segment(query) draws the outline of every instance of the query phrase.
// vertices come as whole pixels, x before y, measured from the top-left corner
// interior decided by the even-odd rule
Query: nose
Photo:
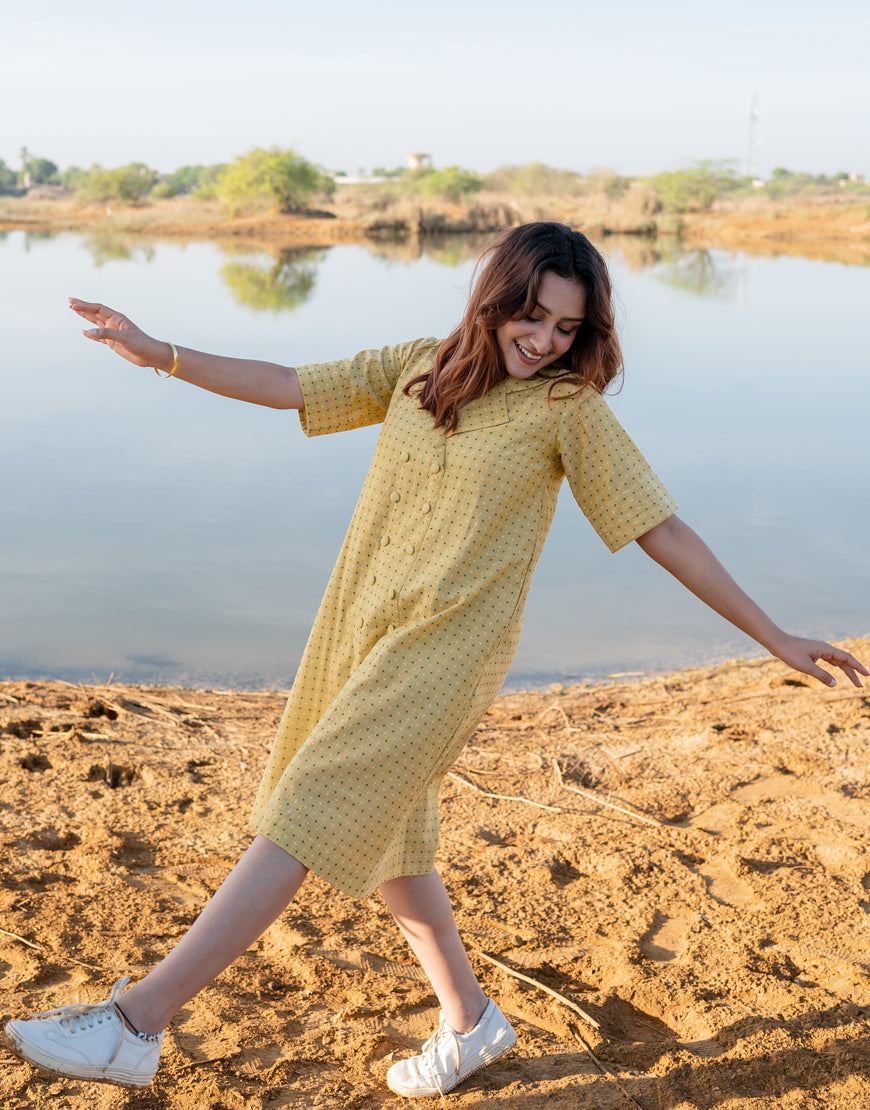
[[[535,353],[541,355],[548,353],[551,349],[552,343],[554,326],[552,322],[548,322],[542,321],[535,332],[534,339],[534,345]]]

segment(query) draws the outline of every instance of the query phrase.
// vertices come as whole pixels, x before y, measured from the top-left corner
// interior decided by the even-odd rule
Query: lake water
[[[65,305],[69,294],[111,303],[152,332],[190,346],[293,364],[348,355],[361,349],[449,331],[463,310],[476,245],[468,239],[449,240],[423,252],[354,246],[283,255],[210,243],[148,242],[66,234],[49,237],[13,232],[0,238],[4,351],[0,424],[0,678],[60,678],[232,686],[288,686],[372,455],[377,428],[305,441],[295,415],[229,401],[130,366],[80,336],[81,324]],[[832,639],[870,630],[870,528],[865,471],[870,389],[870,269],[801,259],[748,257],[719,251],[683,253],[606,240],[619,301],[627,373],[612,406],[680,503],[680,510],[757,600],[788,629]],[[635,546],[610,556],[565,490],[531,590],[521,646],[508,684],[514,688],[710,662],[761,651],[690,597]]]

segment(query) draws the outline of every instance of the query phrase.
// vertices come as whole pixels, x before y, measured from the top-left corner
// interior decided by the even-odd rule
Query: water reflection
[[[424,257],[446,267],[455,268],[475,260],[485,245],[492,239],[491,235],[479,233],[446,233],[419,237],[411,236],[399,239],[373,238],[365,240],[364,245],[369,252],[392,263],[412,265]]]
[[[610,234],[602,238],[593,238],[596,247],[606,256],[611,257],[617,253],[627,268],[634,272],[640,272],[658,264],[667,256],[671,255],[680,250],[679,240],[671,238],[653,238],[637,235]]]
[[[676,289],[706,298],[732,299],[738,292],[739,276],[730,258],[716,258],[710,250],[696,249],[691,251],[673,250],[657,267],[655,277],[660,281]]]
[[[259,311],[281,312],[295,310],[307,301],[315,287],[318,268],[326,256],[328,248],[316,249],[290,249],[277,251],[275,256],[248,261],[227,261],[220,267],[220,275],[231,291],[237,304]]]
[[[99,268],[108,263],[119,261],[135,261],[151,263],[155,257],[156,249],[153,242],[134,234],[124,236],[104,230],[97,230],[82,235],[81,242],[92,258],[95,268]],[[52,233],[44,233],[50,237]]]

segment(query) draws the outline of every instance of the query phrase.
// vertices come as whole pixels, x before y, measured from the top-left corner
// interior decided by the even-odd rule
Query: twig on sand
[[[596,1030],[600,1029],[599,1023],[578,1005],[560,993],[537,980],[518,971],[478,948],[472,949],[482,958],[510,975],[545,992],[580,1016],[583,1020]]]
[[[531,805],[532,806],[554,812],[563,812],[560,808],[542,803],[526,798],[518,796],[508,796],[495,793],[484,790],[472,782],[459,775],[454,772],[448,772],[448,776],[461,784],[474,790],[482,796],[500,800],[513,801]]]
[[[568,1021],[568,1028],[574,1037],[602,1074],[612,1079],[616,1084],[624,1098],[637,1110],[644,1110],[641,1104],[637,1102],[625,1088],[617,1075],[612,1071],[592,1052],[575,1023]]]
[[[13,932],[0,928],[0,933],[13,939],[38,952],[53,954],[43,946],[29,941],[25,938]],[[101,966],[89,964],[69,956],[63,956],[64,960],[85,968],[89,970],[100,971],[106,971],[113,970]]]
[[[593,793],[570,786],[564,783],[558,761],[554,759],[553,761],[562,786],[566,790],[579,795],[600,805],[613,809],[637,820],[661,828],[670,827],[655,819],[633,811],[605,800]]]
[[[29,941],[18,934],[0,928],[0,933],[16,940],[28,947],[38,951],[42,950],[40,946]]]
[[[546,715],[553,711],[560,715],[563,723],[564,730],[568,732],[575,732],[577,733],[586,732],[585,729],[575,727],[570,725],[569,719],[563,709],[556,703],[554,703],[538,714],[533,724],[538,725]]]

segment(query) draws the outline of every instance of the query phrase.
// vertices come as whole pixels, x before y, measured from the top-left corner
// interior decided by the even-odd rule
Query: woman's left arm
[[[836,680],[816,663],[821,660],[840,668],[855,686],[863,686],[858,675],[868,676],[868,670],[850,654],[825,642],[789,635],[776,625],[767,615],[738,585],[699,536],[675,514],[637,539],[640,547],[702,601],[738,628],[753,638],[773,655],[798,671],[810,675],[829,687],[836,686]]]

